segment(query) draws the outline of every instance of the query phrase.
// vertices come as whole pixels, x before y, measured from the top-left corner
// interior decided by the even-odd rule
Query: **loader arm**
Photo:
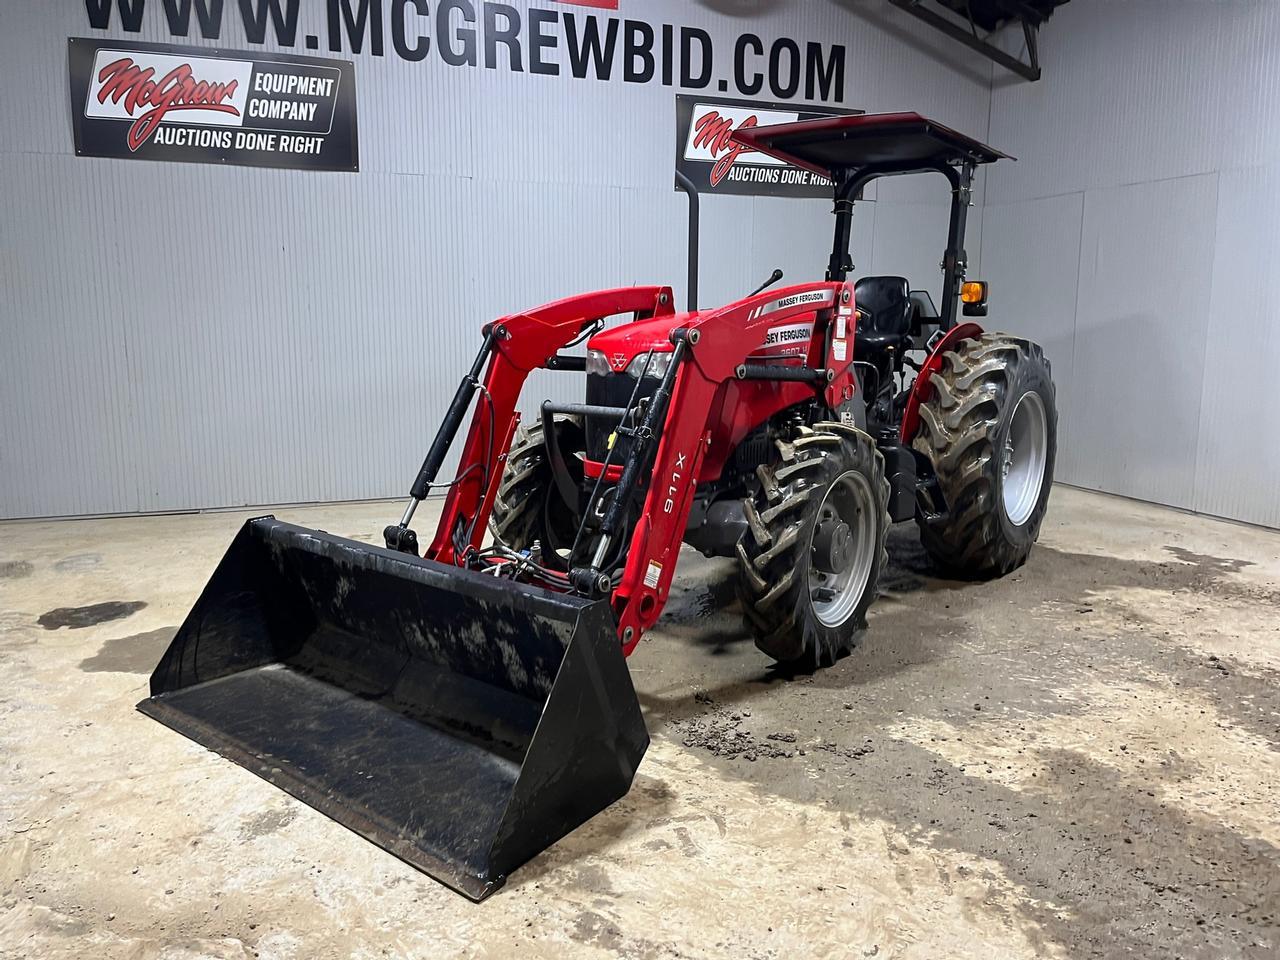
[[[686,358],[679,366],[653,466],[645,504],[633,530],[624,572],[612,596],[624,652],[630,655],[644,632],[656,623],[667,600],[702,461],[710,442],[712,410],[717,393],[727,381],[743,374],[747,358],[762,345],[769,328],[798,317],[817,314],[815,332],[834,333],[837,311],[852,311],[852,284],[828,282],[795,286],[762,293],[717,310],[693,315],[681,334],[687,343]],[[852,326],[849,322],[847,342],[827,335],[824,344],[825,369],[831,373],[815,385],[832,408],[853,395],[854,385],[851,363]]]
[[[423,556],[450,565],[460,564],[469,550],[478,549],[483,539],[509,446],[520,419],[516,407],[527,377],[535,369],[546,367],[553,357],[596,320],[630,312],[640,318],[673,314],[673,292],[666,286],[648,286],[600,291],[557,301],[533,310],[500,318],[485,328],[486,342],[493,345],[461,456],[456,479],[447,495],[434,539]]]

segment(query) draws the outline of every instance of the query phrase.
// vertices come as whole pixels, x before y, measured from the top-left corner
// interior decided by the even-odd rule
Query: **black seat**
[[[872,276],[859,279],[855,284],[855,305],[859,313],[855,334],[855,355],[880,352],[890,347],[899,349],[910,336],[914,306],[910,300],[908,280],[899,276]]]

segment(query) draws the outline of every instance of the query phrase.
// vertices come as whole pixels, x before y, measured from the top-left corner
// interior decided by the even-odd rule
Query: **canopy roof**
[[[941,165],[959,162],[988,163],[1012,157],[915,113],[905,112],[841,116],[738,129],[732,139],[746,146],[828,178],[839,179],[838,172],[872,168],[886,175],[934,169]]]

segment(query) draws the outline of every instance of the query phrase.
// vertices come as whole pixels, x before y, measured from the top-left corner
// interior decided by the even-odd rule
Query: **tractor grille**
[[[749,434],[740,442],[734,452],[732,464],[735,473],[743,475],[754,475],[757,467],[769,462],[772,456],[777,456],[772,444],[773,435],[770,429],[770,425],[766,423]]]
[[[625,407],[630,399],[636,384],[636,380],[625,374],[591,375],[587,376],[586,403],[594,405]],[[618,425],[613,421],[607,422],[594,418],[588,418],[586,426],[586,457],[592,461],[603,462],[608,452],[608,439]],[[649,397],[654,393],[661,381],[657,378],[644,378],[641,382],[639,398]],[[620,465],[625,457],[629,440],[620,437],[615,444],[615,451],[611,463]]]

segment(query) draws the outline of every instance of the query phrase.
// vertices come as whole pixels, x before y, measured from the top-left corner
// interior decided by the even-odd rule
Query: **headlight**
[[[597,350],[592,349],[587,351],[586,366],[586,373],[589,375],[608,376],[613,372],[605,354]]]
[[[649,353],[643,353],[636,356],[627,368],[627,374],[636,380],[643,377],[654,378],[661,378],[665,376],[669,368],[673,354],[673,351],[655,352]]]

